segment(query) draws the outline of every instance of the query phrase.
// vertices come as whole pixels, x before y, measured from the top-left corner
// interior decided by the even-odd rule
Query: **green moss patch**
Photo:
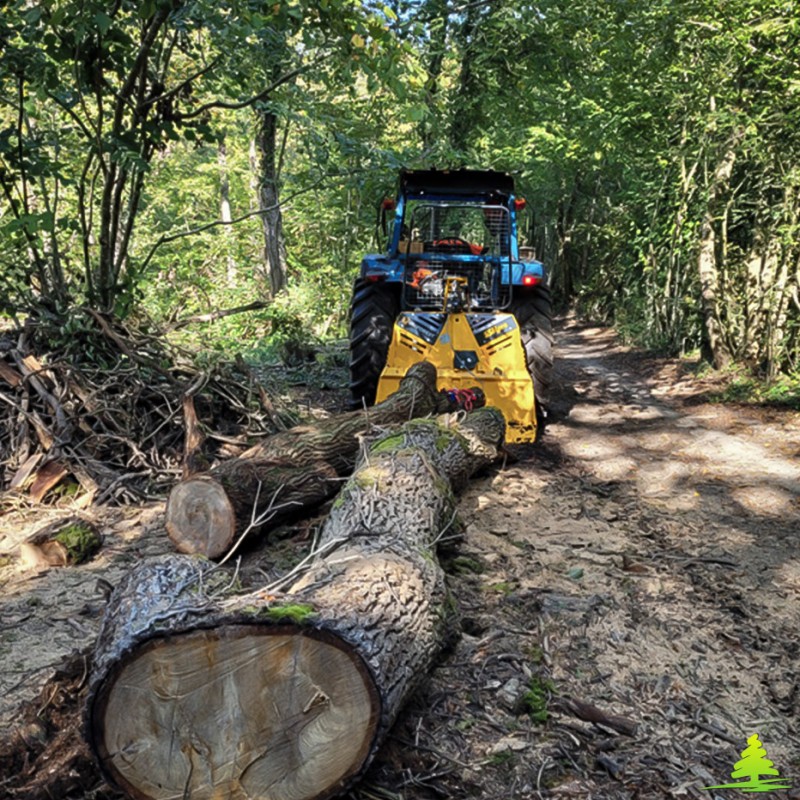
[[[402,434],[395,434],[382,439],[373,444],[369,451],[373,454],[379,454],[395,450],[401,447],[405,441],[405,436]]]
[[[480,574],[484,572],[484,566],[479,560],[465,556],[459,556],[451,560],[449,564],[450,571],[460,575],[471,574]]]
[[[271,606],[263,610],[264,617],[276,622],[292,622],[298,624],[302,624],[317,615],[313,607],[307,604],[288,604],[286,605]]]
[[[383,490],[383,480],[385,477],[385,472],[379,468],[373,467],[365,467],[357,472],[353,477],[354,483],[361,489],[369,489],[374,487],[381,491]]]
[[[64,547],[67,552],[69,563],[80,564],[88,561],[100,550],[101,542],[100,537],[94,528],[87,524],[73,523],[55,535],[53,539]]]
[[[551,696],[555,689],[553,682],[549,679],[534,675],[529,682],[529,688],[523,696],[523,702],[532,721],[539,724],[544,724],[548,718],[548,704]]]

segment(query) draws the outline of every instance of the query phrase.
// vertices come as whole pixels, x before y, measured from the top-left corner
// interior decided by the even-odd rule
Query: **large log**
[[[107,779],[133,797],[160,800],[231,798],[238,800],[307,800],[330,797],[344,791],[363,773],[407,698],[433,665],[453,624],[453,605],[435,554],[437,542],[455,524],[455,492],[475,470],[497,458],[504,431],[503,417],[496,409],[482,409],[466,415],[455,430],[432,420],[416,420],[372,445],[335,502],[309,566],[286,576],[286,591],[273,587],[233,595],[227,571],[194,556],[174,555],[138,568],[119,585],[110,600],[95,654],[87,708],[88,740]]]
[[[336,493],[341,484],[339,478],[352,470],[358,453],[360,437],[370,429],[453,409],[447,395],[436,391],[436,369],[426,361],[411,367],[396,393],[367,411],[354,411],[309,425],[298,426],[267,438],[237,457],[221,463],[212,469],[179,482],[172,490],[166,507],[166,529],[178,552],[200,554],[216,559],[228,552],[237,539],[258,529],[263,533],[301,508],[313,507]]]

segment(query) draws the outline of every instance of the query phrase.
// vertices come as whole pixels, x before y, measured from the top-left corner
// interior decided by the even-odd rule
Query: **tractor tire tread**
[[[385,366],[395,320],[400,310],[400,296],[399,287],[391,284],[377,283],[359,278],[355,280],[350,310],[350,408],[355,409],[374,404],[380,375]]]
[[[546,419],[552,381],[553,359],[552,302],[550,290],[546,285],[540,285],[531,289],[519,291],[513,299],[511,309],[519,324],[523,348],[526,356],[527,365],[533,381],[537,416],[541,425]]]

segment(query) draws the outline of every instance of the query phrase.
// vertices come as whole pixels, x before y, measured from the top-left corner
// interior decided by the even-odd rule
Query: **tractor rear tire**
[[[368,281],[359,277],[354,284],[350,313],[350,408],[355,409],[374,404],[380,375],[386,364],[394,323],[400,311],[400,285]]]
[[[528,368],[533,379],[537,418],[540,428],[545,424],[550,397],[553,365],[552,302],[549,286],[539,285],[529,289],[517,289],[512,300],[511,311],[515,316],[520,328],[521,337]]]

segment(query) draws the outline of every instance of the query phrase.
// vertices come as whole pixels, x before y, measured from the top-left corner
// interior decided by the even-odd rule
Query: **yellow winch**
[[[440,312],[414,311],[401,312],[395,321],[386,364],[381,374],[377,390],[376,402],[380,402],[398,389],[401,380],[412,365],[425,359],[437,368],[437,385],[439,389],[463,389],[478,385],[485,393],[487,405],[497,407],[503,414],[507,424],[506,441],[510,443],[534,442],[537,430],[533,383],[527,367],[518,324],[513,314],[500,312],[490,313],[464,311],[453,313],[447,310],[448,286],[444,293],[444,310]]]

